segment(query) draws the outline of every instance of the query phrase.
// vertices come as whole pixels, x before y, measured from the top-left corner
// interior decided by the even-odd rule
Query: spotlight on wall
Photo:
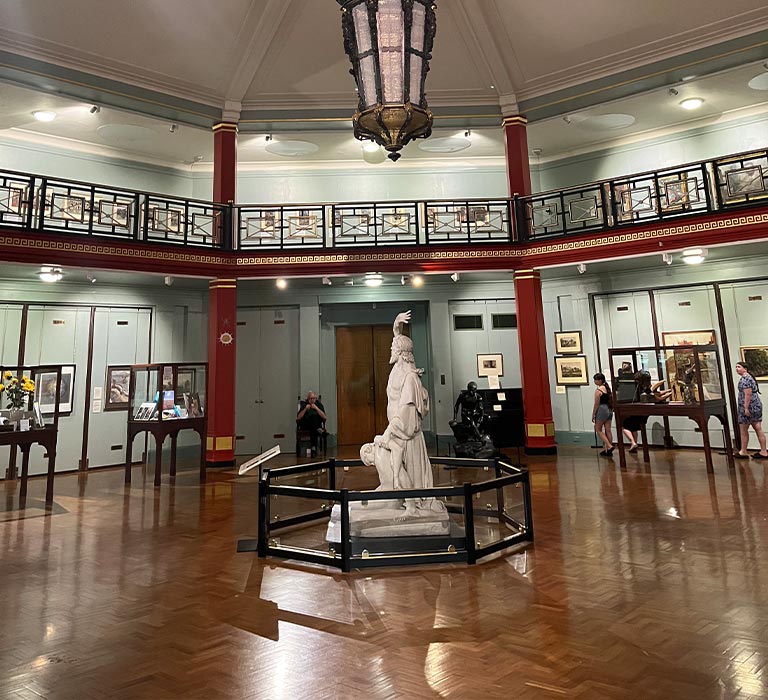
[[[577,265],[577,269],[580,275],[585,273],[587,269],[587,265],[584,263],[580,263]]]
[[[174,282],[174,277],[169,275],[164,277],[164,282],[165,286],[172,286]]]
[[[89,111],[90,111],[91,114],[95,114],[100,113],[101,109],[102,108],[98,105],[92,105]]]
[[[193,162],[198,163],[203,161],[204,157],[203,155],[195,155],[193,159]]]
[[[669,96],[673,97],[679,95],[679,91],[675,88],[669,88],[668,92]]]
[[[364,283],[366,286],[373,287],[378,287],[382,285],[383,281],[383,277],[380,273],[374,272],[370,272],[365,274]]]
[[[322,279],[322,284],[327,286],[331,286],[332,285],[332,281],[330,277],[326,276],[325,275]]]
[[[273,135],[271,134],[267,134],[265,137],[265,142],[271,142],[273,139]]]
[[[288,285],[287,281],[283,278],[278,278],[276,281],[276,287],[281,290],[282,290],[286,289]]]
[[[663,253],[662,255],[662,259],[665,264],[670,265],[673,263],[673,258],[671,254],[669,253]]]
[[[572,120],[571,119],[568,115],[566,115],[562,117],[562,120],[567,124],[571,124]]]
[[[413,275],[411,279],[411,283],[413,287],[422,287],[424,284],[424,278],[420,275]]]
[[[172,123],[169,128],[170,133],[176,133],[178,130],[178,124],[174,123]]]
[[[406,285],[410,280],[410,275],[402,275],[401,278],[401,285]]]
[[[454,272],[450,277],[450,278],[454,283],[459,282],[460,278],[460,273],[456,272]]]
[[[61,267],[49,266],[43,266],[38,273],[38,276],[41,281],[48,283],[55,283],[62,279],[63,275]]]
[[[690,265],[694,265],[703,263],[707,255],[707,249],[703,248],[684,249],[682,258],[683,262]]]
[[[95,276],[93,274],[89,273],[86,276],[87,281],[92,284],[95,284],[97,280]]]
[[[466,129],[464,133],[465,138],[470,138],[472,134],[472,133],[471,129]]]
[[[57,116],[56,112],[45,110],[40,110],[32,112],[33,117],[37,120],[43,122],[49,122],[54,120]]]

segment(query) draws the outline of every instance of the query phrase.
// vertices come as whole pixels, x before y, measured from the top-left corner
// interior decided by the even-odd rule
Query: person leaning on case
[[[762,403],[759,393],[759,387],[754,377],[750,374],[748,366],[742,362],[738,362],[735,369],[740,376],[738,387],[738,419],[741,442],[741,449],[735,456],[740,459],[749,458],[748,450],[748,427],[752,426],[757,436],[760,447],[759,451],[751,456],[756,459],[768,459],[768,452],[766,448],[766,437],[762,429]]]
[[[323,431],[326,418],[323,404],[317,400],[317,396],[313,391],[309,391],[306,400],[301,402],[299,411],[296,417],[297,426],[299,430],[304,430],[309,431],[311,451],[313,456],[317,454],[318,438]]]

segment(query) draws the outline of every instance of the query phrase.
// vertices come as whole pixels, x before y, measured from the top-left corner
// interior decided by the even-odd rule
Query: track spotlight
[[[102,108],[98,105],[92,105],[90,109],[90,114],[95,114],[100,113],[101,109]]]
[[[172,123],[169,128],[170,133],[176,133],[178,130],[178,124],[174,123]]]
[[[410,280],[410,276],[408,275],[402,275],[401,278],[401,285],[406,285]]]
[[[373,287],[378,287],[382,285],[383,281],[383,277],[380,273],[374,272],[370,272],[365,274],[364,283],[366,286]]]
[[[580,263],[577,265],[577,269],[580,275],[585,273],[587,269],[587,265],[584,263]]]
[[[97,280],[95,276],[93,274],[89,273],[86,276],[87,281],[92,284],[95,284]]]
[[[683,262],[690,265],[694,265],[703,263],[707,256],[707,249],[703,248],[684,249],[682,258]]]
[[[670,265],[673,263],[673,258],[671,254],[669,253],[663,253],[662,255],[662,259],[665,264]]]
[[[471,137],[472,133],[471,129],[466,129],[464,133],[465,138],[467,138]]]
[[[164,277],[164,282],[165,286],[172,286],[174,282],[174,277],[169,275]]]
[[[460,279],[460,273],[456,272],[454,272],[450,277],[451,280],[455,283],[459,281]]]
[[[332,281],[330,277],[326,276],[325,275],[322,279],[322,284],[327,286],[331,286],[332,285]]]
[[[678,95],[679,95],[679,91],[675,88],[669,88],[668,92],[669,96],[674,97]]]
[[[273,139],[273,135],[271,134],[267,134],[265,137],[265,141],[268,142],[272,141]]]

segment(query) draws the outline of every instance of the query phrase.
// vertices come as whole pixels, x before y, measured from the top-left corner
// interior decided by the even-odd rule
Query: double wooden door
[[[338,445],[359,445],[371,441],[376,434],[382,434],[387,425],[387,399],[386,390],[390,367],[391,346],[393,337],[391,325],[368,325],[362,326],[336,327],[336,370],[338,425]]]

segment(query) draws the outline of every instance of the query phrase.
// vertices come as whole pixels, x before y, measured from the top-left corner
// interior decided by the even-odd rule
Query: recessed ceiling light
[[[768,90],[768,71],[757,75],[748,81],[748,85],[751,89],[763,91]]]
[[[694,110],[699,108],[703,105],[704,101],[702,98],[688,98],[684,100],[679,103],[682,108],[688,110]]]
[[[61,268],[50,266],[43,266],[38,273],[40,280],[47,283],[54,283],[60,281],[63,275]]]
[[[276,286],[277,288],[282,290],[286,289],[288,285],[286,280],[282,278],[278,278],[276,281]]]
[[[412,286],[417,287],[422,287],[424,283],[424,279],[422,276],[418,275],[414,275],[411,280],[411,282]]]
[[[44,110],[33,111],[32,114],[36,120],[43,122],[50,122],[54,120],[57,116],[56,112]]]
[[[382,285],[383,281],[383,277],[380,273],[374,272],[370,272],[365,274],[364,283],[365,285],[371,287],[378,287]]]

